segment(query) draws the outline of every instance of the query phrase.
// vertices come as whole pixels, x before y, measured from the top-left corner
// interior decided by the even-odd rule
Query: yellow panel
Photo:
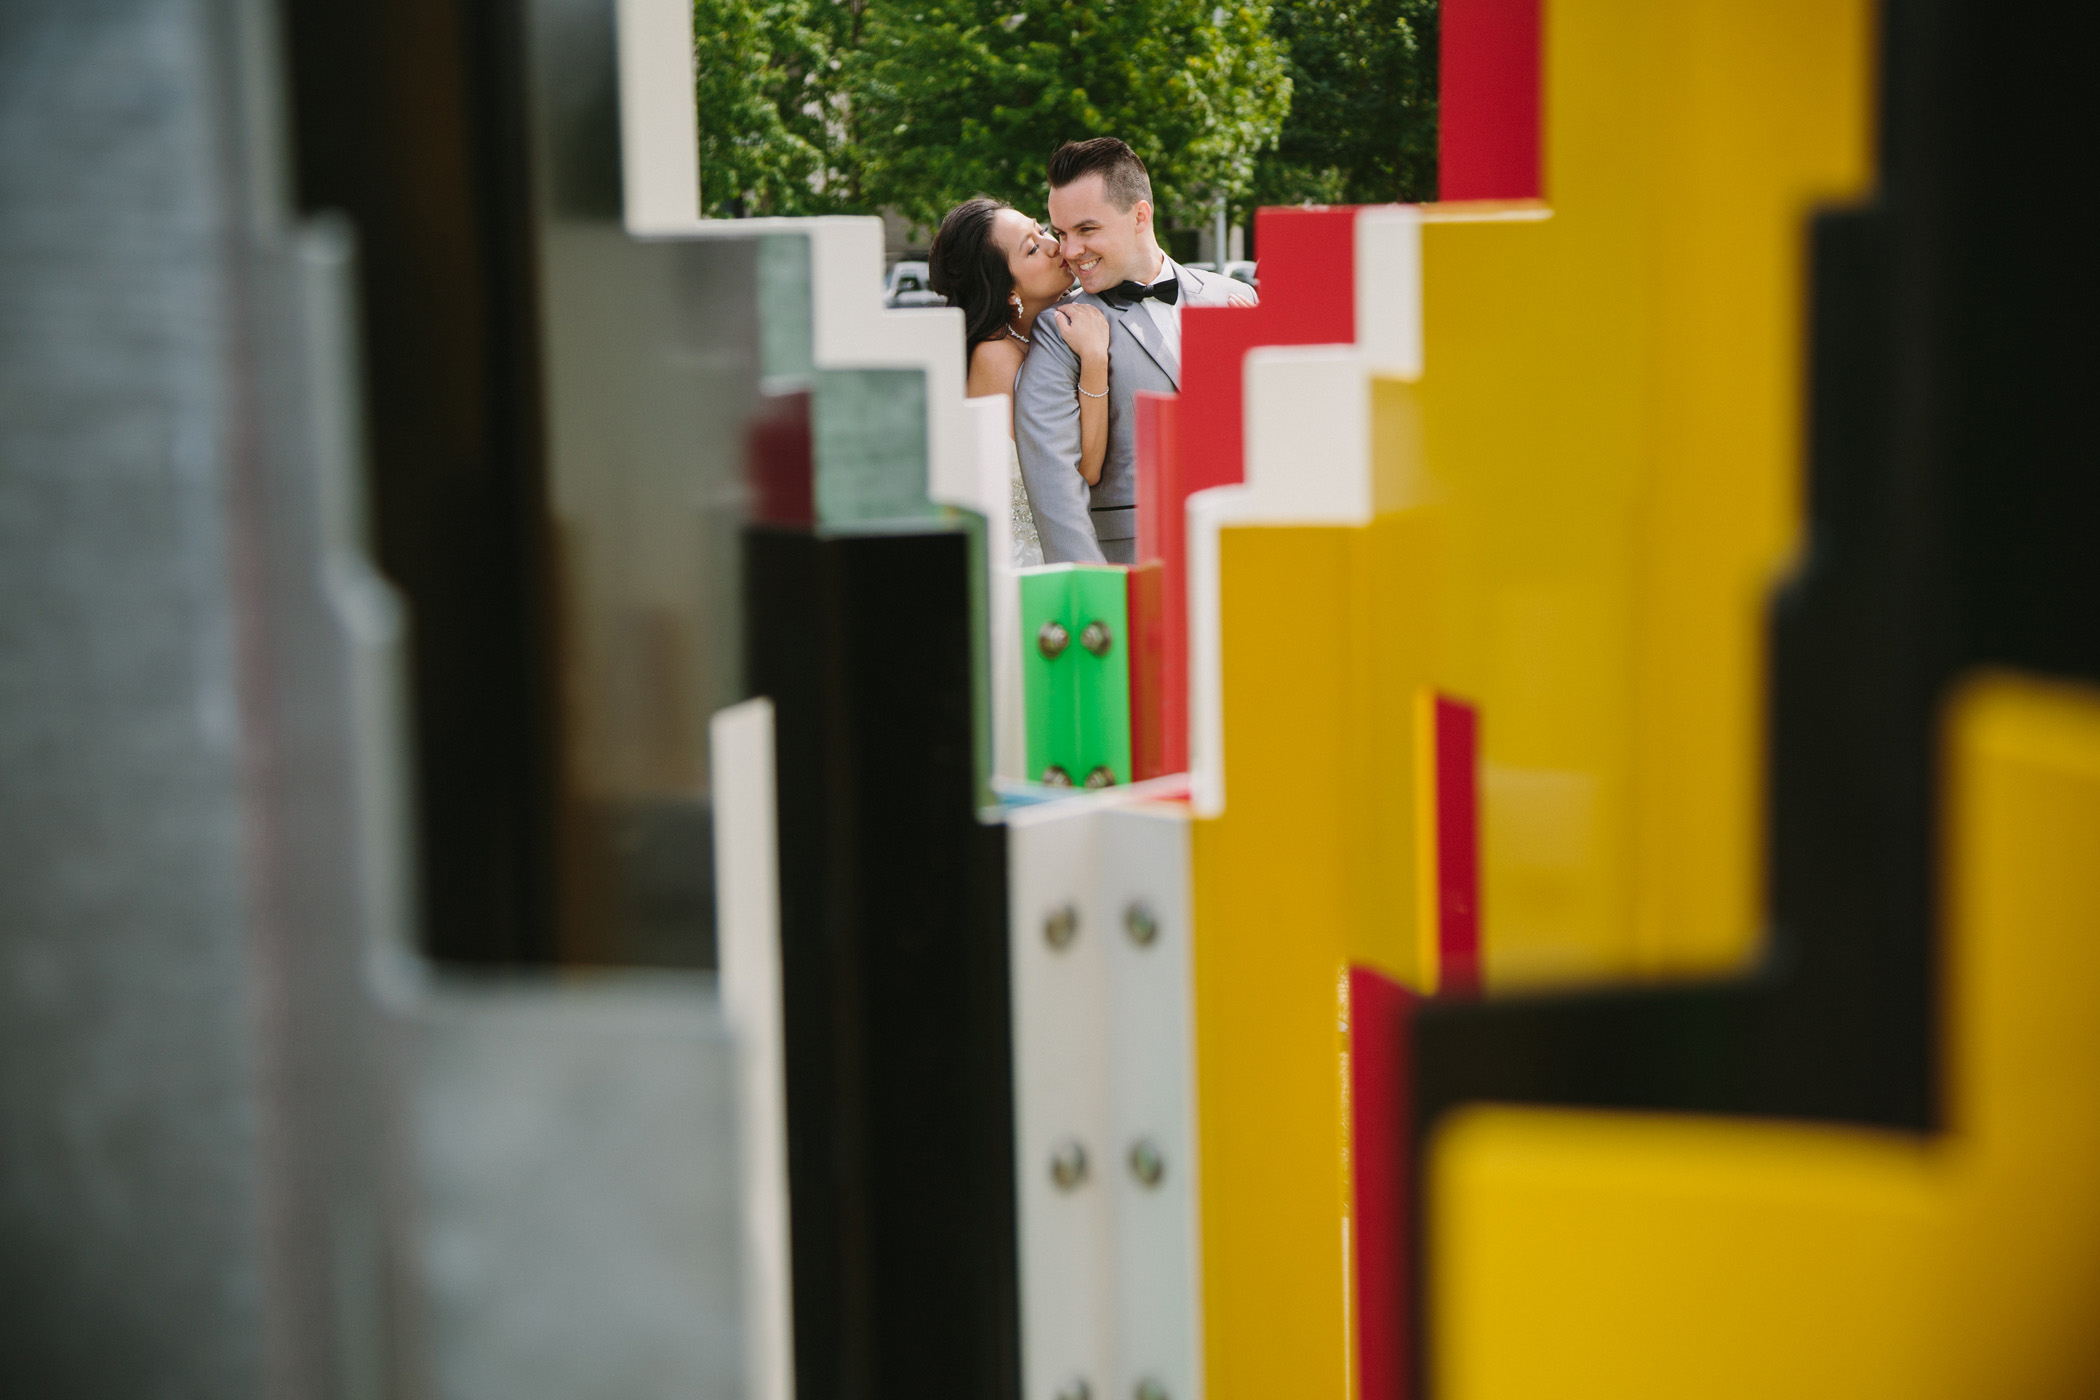
[[[1798,532],[1803,218],[1816,201],[1861,188],[1867,178],[1871,55],[1867,5],[1816,0],[1571,3],[1548,7],[1548,148],[1552,219],[1533,223],[1431,223],[1424,230],[1427,373],[1416,391],[1426,477],[1453,517],[1445,635],[1459,640],[1436,684],[1480,703],[1485,763],[1483,937],[1490,986],[1715,968],[1742,961],[1758,927],[1759,735],[1763,599]]]
[[[1963,1199],[1952,1230],[1936,1340],[1950,1393],[1991,1397],[2100,1394],[2100,1329],[2093,1325],[2100,1278],[2100,936],[2100,692],[1998,678],[1974,687],[1957,707],[1951,752],[1948,1004],[1952,1029],[1948,1069],[1955,1126],[1948,1152],[1963,1167]]]
[[[1265,1400],[1278,1395],[1345,1396],[1348,1360],[1342,1221],[1347,1211],[1344,1103],[1336,990],[1350,930],[1359,923],[1364,827],[1344,795],[1360,777],[1362,734],[1348,687],[1297,683],[1344,667],[1361,628],[1348,600],[1360,598],[1361,539],[1354,531],[1265,530],[1231,533],[1224,539],[1224,659],[1228,734],[1252,713],[1290,729],[1296,739],[1234,757],[1227,800],[1243,820],[1195,823],[1193,838],[1196,1017],[1207,1390],[1211,1400]],[[1291,877],[1245,881],[1206,874],[1251,868],[1290,871]]]
[[[1619,1115],[1480,1109],[1443,1132],[1437,1151],[1432,1284],[1436,1400],[1593,1396],[1629,1400],[1741,1397],[1852,1400],[1923,1395],[1923,1254],[1937,1194],[1925,1154],[1903,1140],[1861,1132]]]
[[[1197,827],[1194,843],[1208,1387],[1219,1398],[1344,1394],[1348,1316],[1340,1224],[1346,1204],[1334,987],[1347,961],[1366,961],[1418,986],[1412,705],[1425,685],[1479,704],[1483,755],[1483,941],[1488,988],[1712,969],[1742,961],[1757,929],[1762,599],[1798,532],[1803,217],[1816,201],[1862,188],[1869,168],[1869,0],[1557,0],[1547,6],[1545,134],[1551,217],[1533,221],[1440,220],[1424,229],[1425,377],[1373,386],[1373,459],[1380,518],[1367,530],[1227,530],[1223,543],[1227,813]]]
[[[2100,961],[2100,694],[1998,677],[1972,687],[1951,707],[1947,799],[1948,1069],[1955,1131],[1938,1142],[1849,1129],[1616,1114],[1480,1108],[1440,1131],[1431,1156],[1431,1310],[1438,1400],[1598,1396],[2046,1397],[2100,1393],[2100,1333],[2091,1318],[2100,1283]]]

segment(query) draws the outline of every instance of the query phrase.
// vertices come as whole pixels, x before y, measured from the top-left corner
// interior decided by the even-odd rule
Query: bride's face
[[[996,213],[992,240],[1005,254],[1017,291],[1024,300],[1039,302],[1053,300],[1071,285],[1072,277],[1059,254],[1057,242],[1033,220],[1016,210],[1006,209]]]

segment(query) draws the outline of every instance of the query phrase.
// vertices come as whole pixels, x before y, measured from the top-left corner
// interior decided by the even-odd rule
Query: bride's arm
[[[1081,436],[1080,474],[1090,487],[1099,483],[1107,448],[1108,428],[1109,324],[1098,308],[1080,303],[1055,308],[1051,313],[1059,317],[1059,328],[1067,345],[1077,354],[1081,365],[1078,382]]]

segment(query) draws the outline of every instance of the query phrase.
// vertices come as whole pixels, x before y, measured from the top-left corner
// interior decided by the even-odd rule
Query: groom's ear
[[[1143,233],[1150,230],[1152,224],[1153,208],[1150,201],[1141,199],[1133,204],[1132,211],[1136,218],[1136,225],[1139,232]]]

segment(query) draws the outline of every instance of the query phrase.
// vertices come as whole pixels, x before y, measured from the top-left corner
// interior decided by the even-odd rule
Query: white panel
[[[1261,518],[1272,524],[1367,524],[1372,515],[1372,480],[1369,450],[1370,408],[1368,367],[1353,346],[1286,346],[1251,348],[1244,359],[1246,483],[1256,498]]]
[[[1015,1044],[1017,1186],[1020,1220],[1024,1400],[1053,1400],[1076,1379],[1095,1397],[1129,1397],[1146,1378],[1160,1383],[1174,1400],[1195,1400],[1202,1392],[1189,920],[1187,820],[1183,808],[1103,793],[1093,799],[1020,810],[1010,815],[1010,915]],[[1053,1156],[1069,1141],[1083,1145],[1089,1166],[1084,1182],[1061,1188],[1052,1177]],[[1046,937],[1046,921],[1066,906],[1077,912],[1077,932],[1062,948]],[[1143,1142],[1164,1168],[1152,1185],[1140,1179],[1131,1159]],[[1142,946],[1129,933],[1129,912],[1136,903],[1149,912],[1154,937]]]
[[[1017,780],[1025,778],[1026,726],[1019,589],[1013,562],[1010,445],[1010,399],[1004,394],[965,400],[964,407],[976,472],[974,499],[970,507],[985,515],[988,568],[988,640],[991,675],[994,776]]]
[[[1225,722],[1222,679],[1221,531],[1226,525],[1257,517],[1258,503],[1249,486],[1235,485],[1195,492],[1187,500],[1188,610],[1190,633],[1189,714],[1190,802],[1198,817],[1216,817],[1225,810]]]
[[[718,951],[723,1007],[735,1044],[743,1197],[747,1394],[753,1400],[793,1400],[792,1329],[778,890],[774,717],[771,701],[759,698],[716,712],[710,725]]]
[[[1106,1086],[1108,1038],[1102,943],[1107,931],[1095,896],[1096,852],[1091,815],[1029,822],[1018,815],[1010,832],[1009,924],[1014,1044],[1017,1203],[1019,1219],[1023,1400],[1053,1400],[1073,1379],[1083,1379],[1101,1396],[1115,1335],[1113,1289],[1108,1287],[1114,1251],[1109,1195],[1101,1187],[1110,1122]],[[1066,1142],[1077,1142],[1088,1160],[1088,1178],[1074,1188],[1061,1189],[1051,1177],[1054,1156]],[[1067,905],[1077,914],[1076,932],[1067,947],[1054,948],[1046,936],[1046,922]]]
[[[1111,1035],[1110,1121],[1114,1154],[1114,1216],[1118,1249],[1119,1363],[1110,1396],[1131,1396],[1142,1379],[1155,1379],[1174,1400],[1202,1395],[1198,1183],[1190,925],[1188,824],[1183,813],[1172,807],[1104,810],[1096,820],[1099,836],[1099,891],[1110,927],[1106,937]],[[1157,1149],[1164,1169],[1156,1185],[1147,1186],[1134,1175],[1129,1154],[1140,1140]],[[1133,905],[1143,905],[1155,929],[1151,944],[1140,946],[1130,935],[1127,919]]]
[[[632,234],[660,234],[684,230],[698,221],[701,208],[692,11],[689,0],[618,0],[616,17],[625,225]]]
[[[960,309],[948,307],[889,309],[882,303],[883,225],[878,218],[840,216],[807,221],[811,237],[814,359],[818,368],[916,367],[925,370],[928,408],[928,494],[931,501],[977,509],[977,455],[963,408],[965,393],[964,320]]]
[[[1356,280],[1356,318],[1358,346],[1372,372],[1417,381],[1424,372],[1421,284],[1421,210],[1415,206],[1367,207],[1359,212],[1355,224]]]

